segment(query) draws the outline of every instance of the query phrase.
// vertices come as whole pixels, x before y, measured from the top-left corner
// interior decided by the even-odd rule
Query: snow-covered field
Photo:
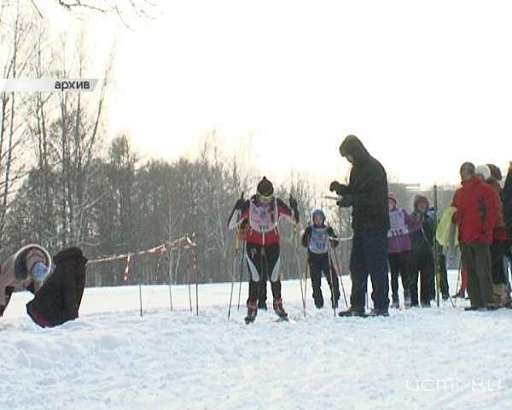
[[[201,285],[199,318],[188,310],[187,287],[176,287],[174,291],[175,311],[170,313],[168,288],[164,286],[143,287],[144,318],[138,315],[139,296],[137,287],[86,289],[80,319],[56,329],[38,329],[26,315],[23,307],[30,295],[26,293],[16,293],[0,325],[0,409],[345,409],[512,409],[511,337],[512,309],[493,312],[464,312],[462,307],[468,304],[459,300],[455,309],[448,301],[440,308],[392,311],[390,318],[334,318],[331,309],[315,310],[311,301],[308,283],[308,317],[303,318],[298,281],[283,282],[283,297],[293,322],[276,323],[272,311],[260,312],[255,324],[247,326],[243,323],[245,309],[235,310],[231,321],[226,320],[229,284]],[[455,287],[456,273],[451,271],[452,293]],[[350,280],[344,277],[345,287],[349,290]]]

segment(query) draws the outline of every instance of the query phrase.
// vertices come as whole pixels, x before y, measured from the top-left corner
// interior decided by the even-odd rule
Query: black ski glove
[[[243,210],[242,209],[245,203],[245,200],[241,199],[237,200],[237,201],[235,205],[235,209],[239,210]]]
[[[332,181],[329,188],[331,192],[335,192],[339,195],[345,195],[348,191],[348,186],[344,184],[342,184],[337,181]]]
[[[352,195],[345,195],[341,200],[337,201],[337,205],[340,207],[349,207],[353,205],[353,199]]]
[[[245,205],[244,193],[242,193],[240,198],[237,201],[234,208],[237,210],[242,210],[244,205]]]

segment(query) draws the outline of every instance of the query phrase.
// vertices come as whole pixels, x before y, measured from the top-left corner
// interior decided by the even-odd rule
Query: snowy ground
[[[272,311],[260,313],[255,324],[247,326],[243,323],[244,310],[235,311],[231,321],[227,320],[228,284],[204,285],[200,287],[200,316],[196,317],[188,311],[188,295],[186,287],[177,287],[174,292],[176,310],[170,313],[168,290],[165,286],[143,287],[144,318],[140,318],[138,310],[139,297],[137,287],[86,289],[80,319],[56,329],[45,330],[37,328],[23,312],[29,294],[15,294],[5,316],[0,322],[0,409],[339,409],[512,409],[512,373],[510,369],[512,354],[510,335],[512,311],[483,312],[464,312],[462,307],[468,303],[459,301],[455,308],[446,302],[441,308],[392,311],[390,318],[334,318],[331,309],[316,311],[311,303],[309,283],[307,319],[302,316],[298,281],[283,283],[285,305],[294,321],[290,323],[276,323]],[[451,272],[451,282],[455,282],[457,273]],[[346,289],[350,287],[350,279],[344,278]]]

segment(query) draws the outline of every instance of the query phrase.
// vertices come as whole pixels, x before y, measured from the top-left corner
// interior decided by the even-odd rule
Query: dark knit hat
[[[420,202],[422,202],[426,203],[427,209],[429,206],[429,202],[427,197],[419,194],[414,197],[414,208],[418,208],[417,207]]]
[[[502,174],[500,168],[494,164],[487,164],[491,172],[491,177],[497,180],[497,181],[501,181],[502,179]]]
[[[273,195],[274,191],[274,188],[272,183],[264,176],[258,184],[257,187],[257,193],[263,196],[269,196]]]

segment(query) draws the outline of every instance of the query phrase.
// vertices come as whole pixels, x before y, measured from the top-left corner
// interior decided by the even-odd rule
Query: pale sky
[[[348,166],[336,151],[346,133],[358,134],[372,154],[386,166],[389,175],[405,182],[458,182],[458,167],[463,160],[479,163],[494,162],[504,169],[512,157],[510,140],[512,129],[512,7],[511,1],[416,1],[412,0],[300,1],[189,0],[185,1],[161,1],[160,17],[147,27],[117,31],[118,47],[115,75],[116,88],[110,103],[109,118],[112,132],[128,131],[136,147],[146,157],[154,156],[171,159],[194,151],[198,141],[215,128],[228,153],[238,150],[241,140],[250,138],[253,163],[266,175],[278,179],[287,176],[291,170],[328,180],[345,177]]]

